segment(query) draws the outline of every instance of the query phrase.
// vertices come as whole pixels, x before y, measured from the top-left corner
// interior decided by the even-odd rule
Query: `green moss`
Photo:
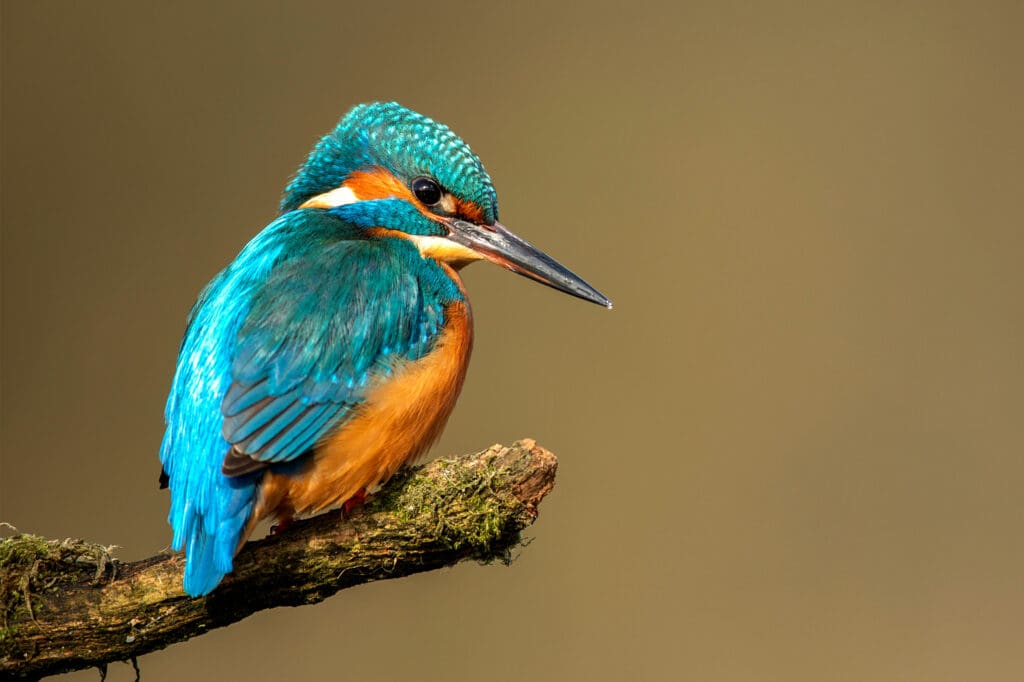
[[[452,460],[437,460],[430,465],[428,473],[419,468],[406,470],[398,474],[373,500],[374,509],[394,513],[399,522],[420,528],[449,548],[456,549],[470,548],[483,559],[492,558],[494,544],[508,534],[511,523],[521,505],[504,487],[505,481],[500,470],[486,462],[482,467],[468,468],[464,463]]]
[[[0,540],[0,623],[8,634],[3,639],[11,638],[13,631],[10,624],[22,609],[28,610],[25,595],[31,586],[33,569],[37,567],[39,562],[47,560],[51,555],[50,545],[44,538],[28,535],[22,535]]]
[[[108,549],[78,540],[50,541],[38,536],[22,534],[0,540],[0,628],[0,643],[11,639],[14,631],[11,624],[16,620],[34,619],[32,596],[60,590],[61,586],[79,579],[102,577],[110,563]],[[69,562],[79,569],[69,573],[65,568]]]

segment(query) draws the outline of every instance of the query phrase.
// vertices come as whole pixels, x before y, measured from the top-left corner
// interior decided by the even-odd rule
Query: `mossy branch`
[[[526,439],[508,447],[497,445],[475,455],[440,460],[398,473],[384,488],[342,522],[337,512],[294,523],[284,533],[248,543],[236,558],[235,571],[208,597],[191,599],[181,590],[183,558],[180,554],[163,554],[135,562],[121,562],[111,557],[111,548],[78,540],[53,541],[24,534],[0,540],[0,678],[33,679],[52,674],[126,660],[232,623],[262,609],[320,602],[341,589],[366,582],[399,577],[468,560],[506,562],[520,542],[519,532],[535,519],[539,502],[552,489],[557,463],[554,455]]]

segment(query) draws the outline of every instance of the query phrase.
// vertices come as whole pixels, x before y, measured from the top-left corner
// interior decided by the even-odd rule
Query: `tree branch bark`
[[[553,487],[557,461],[554,455],[526,439],[507,447],[497,445],[475,455],[433,461],[425,466],[400,471],[384,488],[342,522],[336,511],[295,523],[281,534],[248,543],[236,557],[235,570],[209,596],[192,600],[182,591],[183,556],[167,553],[134,562],[113,560],[110,548],[77,540],[54,541],[23,534],[0,541],[0,678],[29,679],[93,666],[105,669],[107,662],[127,660],[235,622],[261,609],[317,603],[346,587],[448,566],[464,560],[509,562],[513,550],[521,543],[519,533],[535,519],[539,502]]]

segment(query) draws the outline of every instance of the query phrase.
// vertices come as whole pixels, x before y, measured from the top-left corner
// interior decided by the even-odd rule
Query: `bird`
[[[463,385],[473,343],[472,313],[459,270],[473,261],[486,260],[578,298],[611,308],[610,300],[574,273],[499,223],[497,193],[482,163],[465,142],[443,124],[391,101],[356,105],[315,146],[283,192],[278,215],[202,290],[188,316],[165,411],[166,430],[160,447],[161,485],[170,489],[169,523],[173,530],[172,548],[185,554],[183,590],[193,598],[209,594],[233,568],[234,557],[264,518],[285,525],[292,519],[358,501],[408,463],[418,459],[440,435]]]

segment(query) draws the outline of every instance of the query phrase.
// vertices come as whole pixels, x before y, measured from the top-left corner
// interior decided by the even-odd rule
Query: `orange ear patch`
[[[330,208],[359,201],[395,198],[406,200],[427,217],[437,221],[437,216],[430,212],[414,195],[407,185],[388,170],[380,167],[375,167],[367,170],[358,170],[351,173],[339,187],[311,198],[302,204],[301,208]],[[446,193],[443,198],[442,208],[465,220],[480,224],[485,221],[483,208],[471,201],[460,199],[451,194]]]
[[[353,172],[346,180],[343,186],[351,189],[360,200],[387,198],[401,198],[407,200],[429,217],[437,218],[422,206],[407,186],[390,172],[382,168],[376,168],[372,170]],[[451,211],[461,218],[479,224],[484,221],[484,210],[474,202],[460,199],[447,193],[445,199],[451,198],[452,204]]]
[[[343,186],[348,188],[361,200],[396,198],[404,199],[419,207],[419,203],[407,186],[388,170],[379,167],[369,170],[362,170],[351,173],[346,179]]]

